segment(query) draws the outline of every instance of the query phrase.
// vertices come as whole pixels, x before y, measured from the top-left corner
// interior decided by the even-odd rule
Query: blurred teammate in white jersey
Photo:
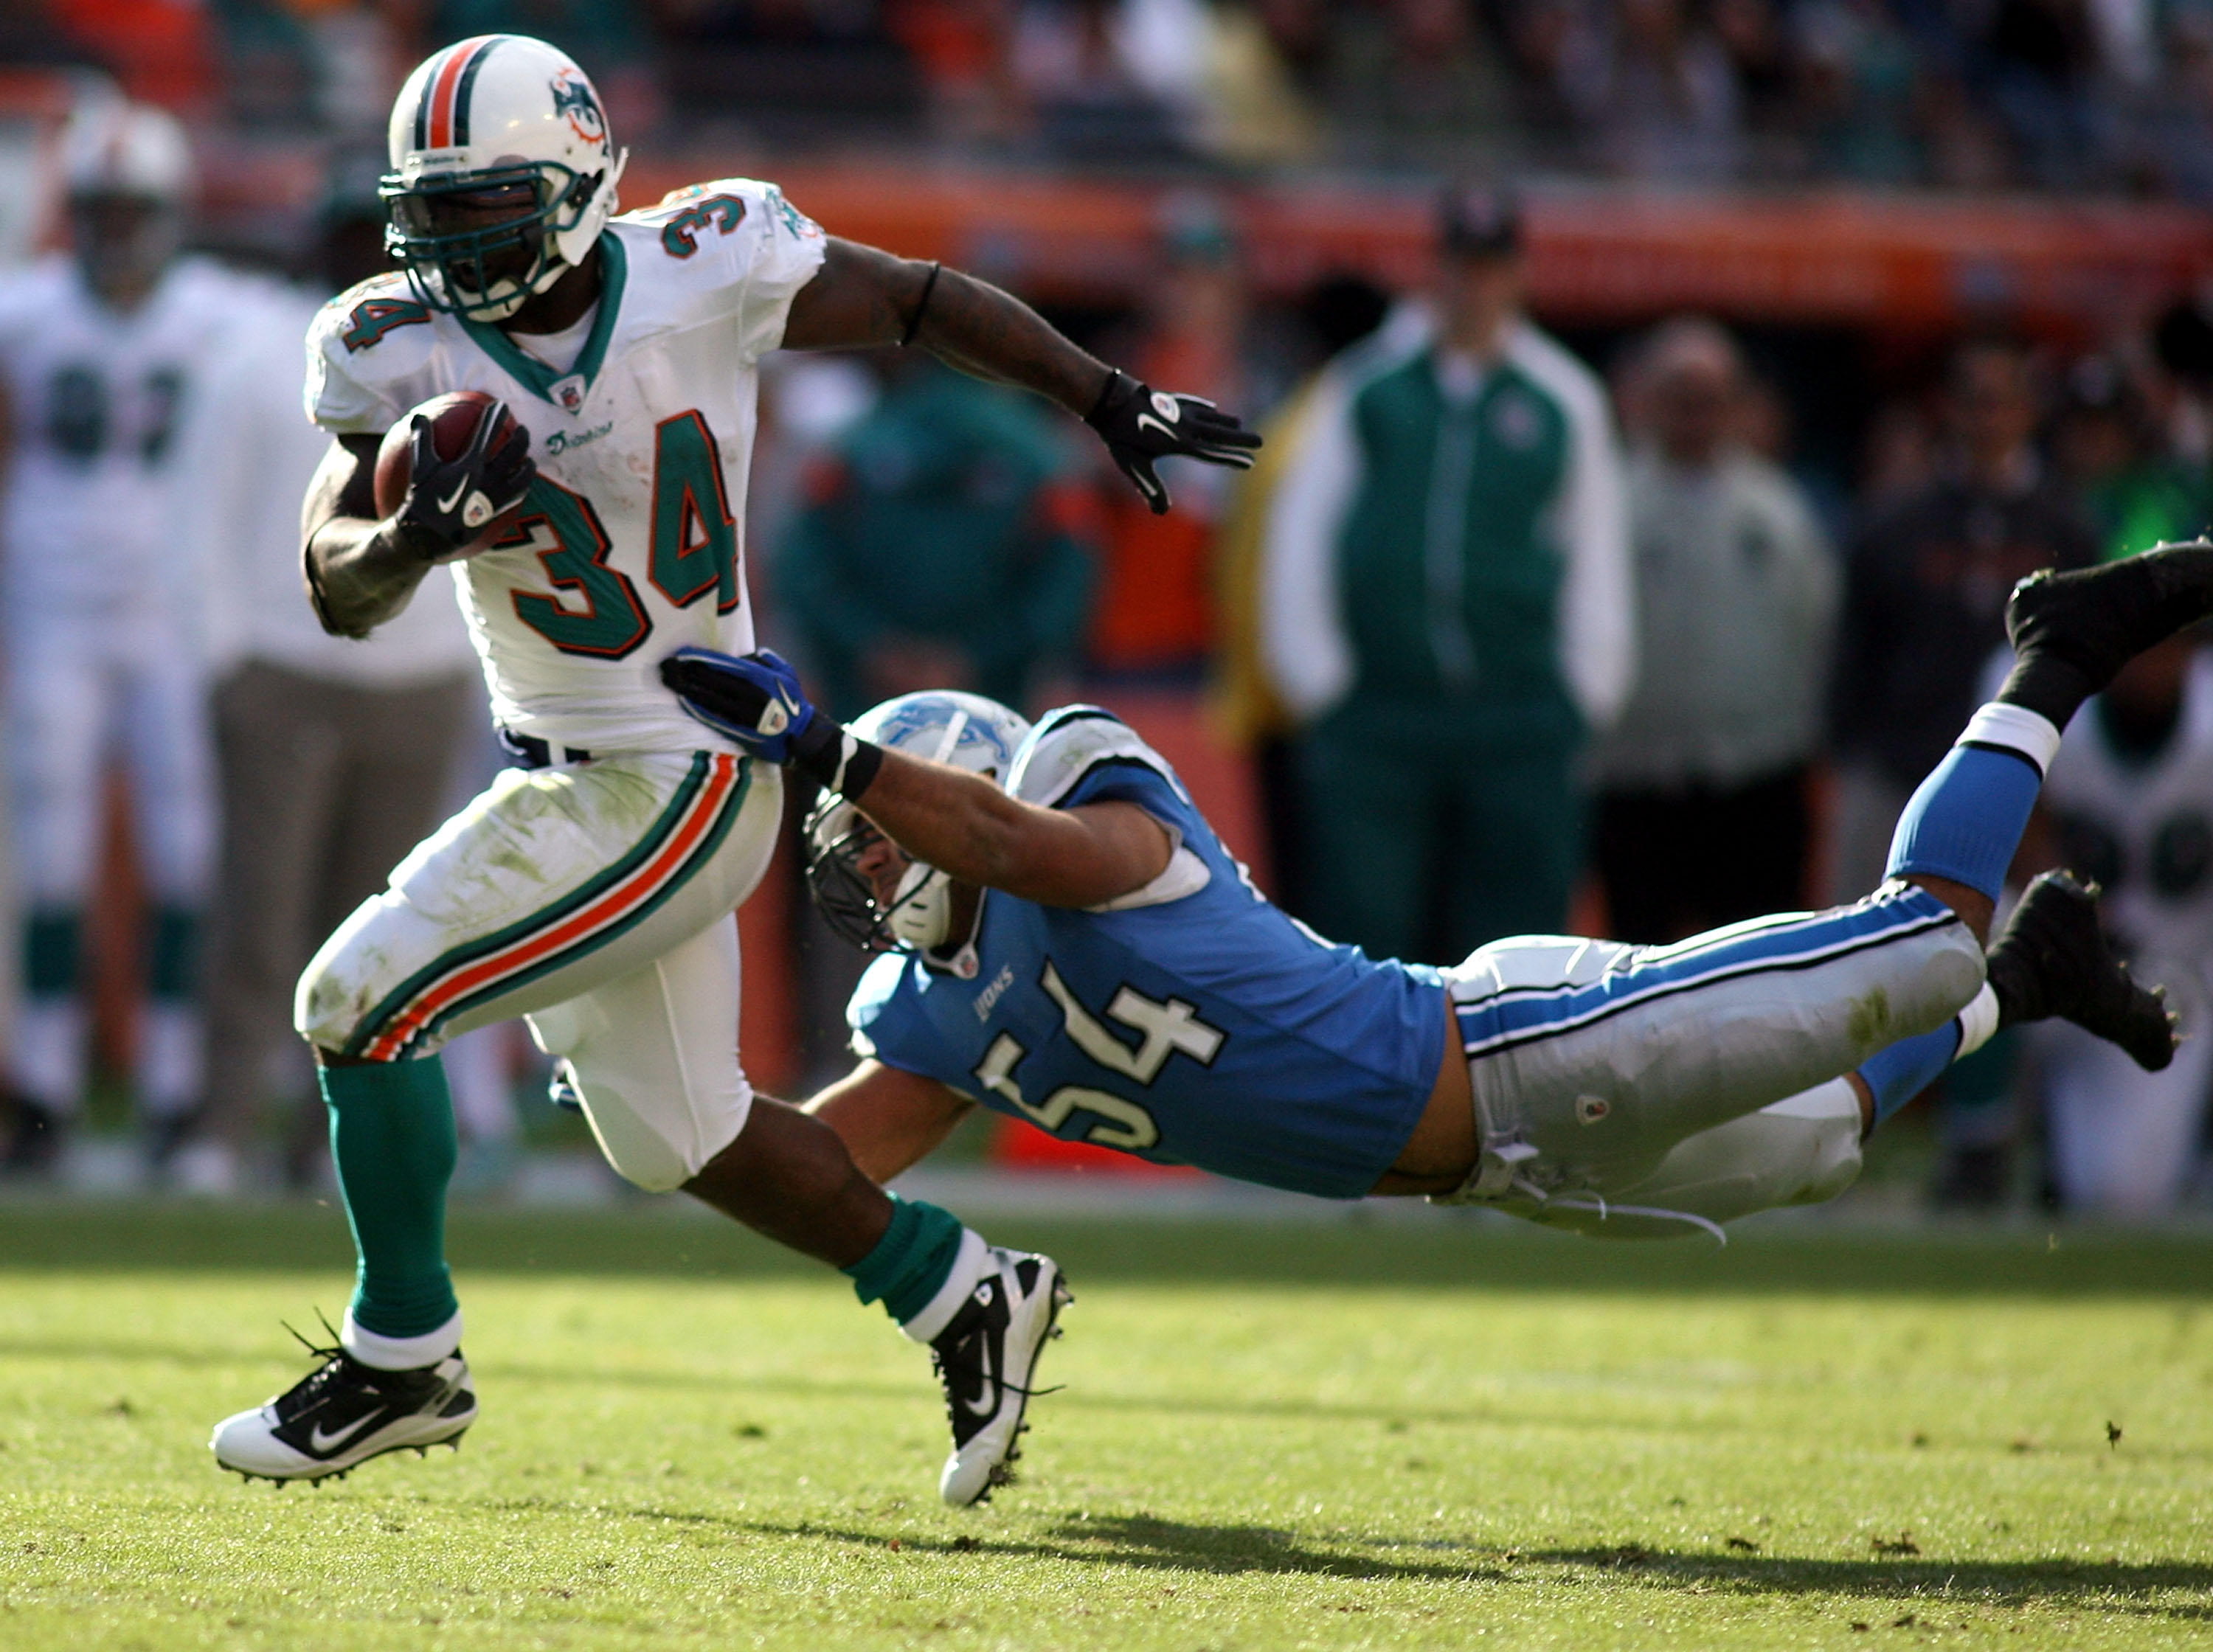
[[[382,268],[382,210],[375,192],[377,172],[355,166],[336,174],[320,223],[319,290],[271,285],[266,304],[233,331],[231,347],[202,386],[186,439],[184,512],[209,590],[207,631],[222,821],[206,951],[207,1057],[204,1100],[188,1140],[170,1161],[170,1181],[181,1191],[220,1194],[257,1170],[256,1142],[272,1095],[296,1101],[307,1064],[290,1030],[293,984],[316,948],[453,804],[455,765],[464,735],[486,746],[474,655],[443,570],[419,601],[366,642],[326,634],[302,595],[299,564],[299,503],[329,443],[300,410],[300,343],[325,299]],[[315,1173],[322,1107],[310,1119],[286,1107],[283,1170],[296,1186]]]
[[[452,1106],[435,1052],[453,1033],[524,1014],[620,1173],[648,1190],[684,1189],[771,1236],[839,1267],[937,1358],[954,1433],[942,1493],[960,1504],[982,1497],[1013,1449],[1032,1362],[1064,1296],[1051,1259],[991,1249],[945,1210],[888,1198],[860,1174],[828,1126],[753,1093],[737,1058],[739,957],[731,913],[766,868],[780,812],[780,774],[700,729],[661,683],[661,665],[686,644],[742,653],[753,644],[740,546],[760,357],[778,347],[916,346],[973,374],[1027,387],[1087,420],[1156,509],[1168,503],[1151,462],[1169,454],[1246,466],[1258,439],[1204,401],[1155,392],[1084,354],[1013,297],[966,276],[828,236],[767,183],[736,178],[685,188],[648,210],[613,217],[622,163],[590,82],[558,51],[526,37],[489,34],[454,44],[418,67],[399,95],[389,131],[391,247],[406,271],[367,282],[326,307],[309,337],[308,407],[334,442],[305,507],[307,582],[326,629],[362,636],[400,612],[435,563],[448,559],[515,768],[421,845],[323,947],[300,984],[295,1025],[314,1047],[362,1271],[337,1347],[291,1391],[216,1428],[217,1460],[247,1474],[320,1478],[382,1452],[459,1438],[477,1413],[442,1246],[442,1202],[455,1157]],[[380,438],[430,397],[480,390],[515,410],[521,431],[482,415],[465,450],[442,454],[418,422],[406,497],[381,515],[370,481]],[[880,753],[814,750],[813,778],[850,781]]]
[[[2213,662],[2202,636],[2191,631],[2142,655],[2071,722],[2048,776],[2042,800],[2052,829],[2051,855],[2103,886],[2106,916],[2138,976],[2166,984],[2184,1034],[2172,1065],[2151,1073],[2113,1058],[2112,1047],[2064,1024],[2037,1027],[2032,1036],[2045,1095],[2051,1176],[2068,1210],[2131,1219],[2159,1214],[2184,1197],[2197,1166],[2213,1076]]]
[[[152,904],[136,1081],[158,1160],[197,1099],[201,1061],[193,960],[213,835],[210,744],[194,621],[202,594],[175,528],[182,433],[199,379],[222,355],[228,329],[260,284],[180,253],[193,174],[182,131],[159,110],[107,101],[82,109],[63,139],[73,252],[46,259],[0,290],[0,470],[6,480],[0,511],[0,637],[6,647],[12,819],[25,907],[24,1001],[13,1053],[14,1079],[28,1104],[5,1157],[16,1171],[47,1170],[81,1103],[87,1064],[82,973],[85,921],[101,838],[101,782],[111,753],[119,750],[130,767],[137,847]]]

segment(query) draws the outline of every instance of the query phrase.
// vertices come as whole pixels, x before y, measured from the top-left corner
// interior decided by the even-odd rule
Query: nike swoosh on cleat
[[[381,1407],[363,1416],[351,1423],[331,1435],[325,1434],[320,1424],[316,1424],[311,1430],[308,1439],[310,1450],[318,1454],[326,1454],[382,1414],[384,1408]]]
[[[980,1417],[991,1415],[998,1406],[997,1385],[992,1369],[992,1358],[989,1346],[986,1343],[979,1350],[980,1375],[983,1387],[980,1391],[982,1400],[962,1399],[963,1405],[972,1413]]]

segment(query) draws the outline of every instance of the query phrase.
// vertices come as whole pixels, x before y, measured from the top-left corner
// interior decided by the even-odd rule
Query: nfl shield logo
[[[552,399],[566,411],[572,415],[581,411],[585,398],[585,385],[582,375],[573,375],[554,382],[550,388]]]

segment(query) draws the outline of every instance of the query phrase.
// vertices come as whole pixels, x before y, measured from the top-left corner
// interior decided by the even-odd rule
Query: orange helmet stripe
[[[449,48],[443,60],[428,78],[424,101],[428,118],[425,148],[436,149],[450,148],[460,141],[455,133],[466,126],[459,106],[465,70],[472,60],[481,56],[497,37],[486,35],[467,39]]]

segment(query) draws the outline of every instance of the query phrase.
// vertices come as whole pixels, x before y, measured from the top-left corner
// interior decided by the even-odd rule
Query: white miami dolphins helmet
[[[628,154],[613,149],[601,104],[588,78],[568,56],[540,40],[521,35],[493,34],[466,39],[432,55],[412,71],[396,99],[388,131],[389,171],[379,189],[390,216],[387,250],[407,268],[416,295],[431,307],[485,321],[503,320],[586,259],[616,204],[616,186]]]
[[[183,245],[185,210],[192,191],[195,174],[189,145],[179,122],[159,108],[108,95],[87,100],[74,111],[60,138],[60,160],[71,215],[75,253],[94,290],[105,292],[140,288],[150,283]]]
[[[889,904],[879,901],[872,881],[859,869],[859,858],[880,836],[856,807],[835,793],[825,792],[808,817],[805,833],[808,881],[816,905],[835,933],[869,951],[900,947],[927,952],[942,949],[952,942],[952,880],[946,873],[920,862],[910,863]],[[873,707],[849,727],[856,736],[913,757],[954,765],[1003,783],[1031,725],[1012,709],[980,695],[952,691],[928,691],[900,696]]]

